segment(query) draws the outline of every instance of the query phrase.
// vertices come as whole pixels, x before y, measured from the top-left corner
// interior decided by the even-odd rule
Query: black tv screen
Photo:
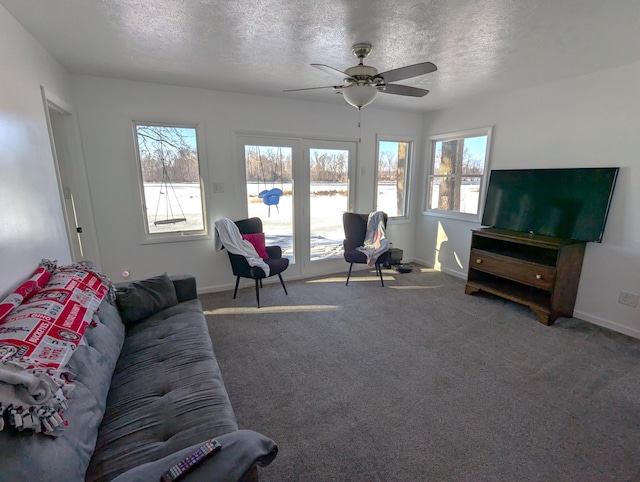
[[[481,225],[497,228],[589,242],[601,242],[619,168],[567,168],[553,169],[491,170]]]

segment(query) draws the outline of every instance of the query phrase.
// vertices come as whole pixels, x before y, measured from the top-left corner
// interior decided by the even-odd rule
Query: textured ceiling
[[[358,62],[350,51],[353,44],[363,42],[373,43],[373,51],[364,63],[383,71],[429,60],[438,66],[437,72],[396,83],[427,89],[432,92],[424,98],[411,98],[388,94],[379,94],[371,107],[411,111],[436,110],[484,93],[510,91],[640,61],[640,0],[382,0],[53,0],[0,0],[1,4],[71,73],[84,74],[324,102],[345,103],[332,89],[286,93],[282,90],[332,85],[336,79],[308,64],[322,63],[342,71]]]

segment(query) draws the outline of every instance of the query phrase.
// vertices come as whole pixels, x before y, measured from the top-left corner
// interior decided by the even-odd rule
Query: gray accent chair
[[[343,242],[344,252],[344,258],[346,262],[350,263],[346,281],[346,286],[348,286],[353,264],[367,264],[367,258],[366,254],[356,249],[364,244],[367,226],[368,214],[361,214],[349,212],[343,213],[343,225],[345,234],[345,238]],[[387,263],[389,255],[388,251],[379,256],[375,263],[376,274],[380,279],[382,287],[384,287],[384,283],[381,266]],[[386,213],[383,214],[383,223],[386,229],[388,218]]]
[[[244,256],[231,253],[227,251],[232,268],[233,273],[236,277],[233,299],[236,299],[239,283],[241,278],[246,278],[253,279],[255,283],[255,290],[257,303],[257,307],[260,308],[260,288],[262,288],[262,279],[267,278],[263,268],[250,266]],[[286,295],[288,294],[282,275],[289,265],[289,260],[282,257],[282,251],[280,246],[266,246],[266,250],[269,258],[264,260],[269,267],[270,271],[269,277],[277,275],[284,290]],[[254,234],[263,232],[263,225],[261,219],[256,217],[235,221],[241,234]]]

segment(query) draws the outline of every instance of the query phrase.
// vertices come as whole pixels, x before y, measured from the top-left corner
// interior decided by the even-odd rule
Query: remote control
[[[205,442],[205,443],[166,472],[161,478],[161,482],[173,482],[178,480],[190,470],[208,457],[218,452],[221,448],[221,444],[214,439]]]

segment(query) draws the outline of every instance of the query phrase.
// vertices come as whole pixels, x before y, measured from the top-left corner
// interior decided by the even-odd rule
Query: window
[[[405,141],[380,139],[378,143],[378,154],[376,186],[376,210],[384,211],[390,217],[403,217],[407,215],[409,176],[408,178],[412,141]]]
[[[167,235],[206,234],[204,191],[198,154],[197,126],[139,123],[134,123],[135,135],[140,173],[145,228],[148,236]]]
[[[481,194],[487,171],[487,164],[490,141],[491,127],[474,130],[432,137],[432,160],[428,183],[427,210],[434,212],[455,213],[478,216],[480,211]]]

